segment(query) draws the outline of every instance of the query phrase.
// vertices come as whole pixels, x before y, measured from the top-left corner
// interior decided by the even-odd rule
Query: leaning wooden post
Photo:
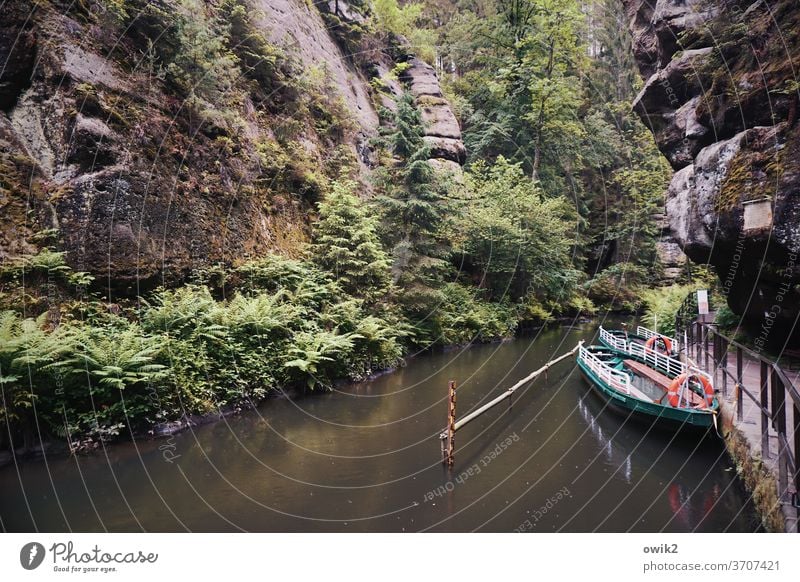
[[[454,464],[454,449],[456,414],[456,385],[455,381],[449,381],[448,386],[448,412],[447,435],[445,444],[446,448],[443,462],[450,467]]]

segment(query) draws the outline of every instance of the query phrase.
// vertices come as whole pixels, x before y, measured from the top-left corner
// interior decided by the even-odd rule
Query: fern
[[[61,365],[75,374],[87,374],[92,393],[101,391],[91,385],[93,379],[102,387],[110,387],[120,391],[137,384],[158,380],[166,376],[168,371],[164,365],[155,363],[155,359],[159,352],[159,347],[154,337],[144,335],[138,325],[132,324],[119,329],[111,326],[100,328],[85,328],[79,331],[77,338],[77,348],[74,356],[64,361]]]
[[[324,331],[314,333],[304,332],[294,335],[293,344],[288,350],[289,360],[284,363],[284,367],[292,371],[299,372],[300,379],[304,379],[307,386],[312,390],[319,383],[328,386],[332,376],[335,372],[335,366],[327,366],[328,362],[334,363],[339,359],[344,359],[352,351],[354,340],[363,337],[355,333],[340,334]]]
[[[23,422],[40,396],[47,395],[51,389],[51,375],[53,367],[71,350],[71,337],[61,329],[49,333],[44,330],[44,325],[47,315],[43,314],[37,319],[23,319],[14,312],[5,311],[0,314],[0,386],[2,390],[2,400],[0,408],[0,422]]]

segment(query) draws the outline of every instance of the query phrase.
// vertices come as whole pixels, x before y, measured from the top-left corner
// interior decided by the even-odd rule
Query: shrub
[[[287,89],[286,78],[291,68],[282,50],[270,43],[255,23],[252,16],[254,8],[247,0],[223,0],[221,12],[229,24],[228,49],[237,56],[241,68],[245,75],[255,81],[262,90],[274,101],[275,92],[282,93]]]
[[[0,425],[6,425],[5,431],[22,426],[30,431],[36,411],[46,421],[59,425],[58,412],[52,409],[53,400],[56,396],[53,378],[58,373],[54,367],[72,350],[73,338],[62,328],[47,333],[44,328],[46,313],[37,319],[23,318],[13,311],[2,311],[0,315],[0,387],[2,394],[0,401]]]
[[[417,345],[424,347],[436,345],[466,344],[472,342],[488,341],[512,335],[516,327],[517,319],[515,311],[505,304],[492,303],[479,298],[477,290],[458,283],[447,283],[439,290],[430,290],[418,288],[403,292],[400,299],[406,315],[414,329],[414,340]]]
[[[645,307],[642,318],[644,325],[667,335],[675,335],[675,317],[681,305],[688,294],[693,291],[694,287],[687,285],[671,285],[673,286],[642,290],[642,297]]]
[[[350,355],[354,346],[353,342],[358,336],[352,333],[344,334],[319,330],[312,332],[303,331],[294,335],[288,350],[288,359],[284,363],[284,368],[289,372],[290,378],[298,382],[304,382],[308,388],[313,389],[319,384],[325,387],[330,387],[333,380],[343,375],[346,370],[344,363]]]
[[[80,431],[107,429],[121,425],[137,428],[148,418],[154,418],[158,411],[157,400],[153,398],[149,389],[161,383],[168,375],[168,368],[156,361],[161,348],[159,337],[146,334],[139,325],[116,317],[111,317],[99,324],[76,325],[73,331],[75,343],[69,357],[58,363],[58,367],[73,377],[64,395],[64,408],[73,414],[68,415]]]
[[[494,299],[508,296],[511,300],[518,300],[533,292],[542,301],[550,300],[563,301],[575,292],[579,273],[573,266],[569,233],[575,226],[569,219],[569,206],[564,198],[545,198],[539,186],[522,172],[521,164],[512,164],[500,156],[494,165],[475,163],[467,176],[467,183],[476,200],[466,211],[460,230],[465,233],[463,246],[466,266],[474,277],[484,280]]]
[[[608,309],[616,309],[631,312],[638,310],[641,305],[641,294],[642,286],[647,278],[647,272],[644,267],[631,263],[617,263],[598,273],[584,285],[586,295],[591,301]]]
[[[742,322],[742,317],[734,313],[730,308],[727,303],[723,302],[717,309],[715,313],[715,323],[717,323],[720,329],[724,331],[732,331],[738,329]]]

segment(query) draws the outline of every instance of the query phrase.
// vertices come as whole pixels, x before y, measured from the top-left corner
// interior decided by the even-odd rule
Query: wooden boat
[[[631,344],[648,348],[663,354],[673,356],[679,354],[679,341],[675,338],[670,337],[642,326],[637,326],[635,333],[629,332],[623,323],[623,329],[608,330],[601,327],[600,342],[610,348],[614,349]]]
[[[695,368],[689,367],[678,360],[661,355],[661,369],[671,371],[666,373],[606,346],[581,346],[578,352],[577,362],[584,375],[597,393],[613,406],[642,420],[677,429],[707,429],[715,424],[715,418],[719,408],[719,403],[713,391],[708,375]]]
[[[628,359],[638,361],[671,378],[685,371],[685,365],[676,358],[680,345],[676,339],[656,333],[651,330],[639,326],[635,334],[629,333],[625,330],[607,330],[601,326],[599,332],[599,340],[601,344],[613,352]]]

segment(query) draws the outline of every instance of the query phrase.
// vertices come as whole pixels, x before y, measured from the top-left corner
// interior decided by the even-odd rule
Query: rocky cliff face
[[[747,2],[731,0],[625,0],[625,6],[633,38],[633,50],[645,83],[635,102],[635,110],[653,132],[659,147],[676,171],[667,192],[667,218],[673,236],[692,261],[714,264],[732,310],[743,316],[752,333],[779,349],[787,340],[796,345],[800,337],[793,329],[800,310],[800,263],[796,260],[800,247],[800,129],[797,124],[798,84],[794,75],[800,65],[800,14],[794,2],[782,0]]]
[[[408,66],[401,77],[414,97],[417,105],[420,109],[423,122],[426,126],[425,139],[431,151],[431,160],[434,166],[444,171],[459,173],[466,158],[466,152],[462,139],[460,127],[456,118],[442,92],[436,72],[431,66],[417,58],[411,57],[407,62]]]
[[[318,6],[301,0],[239,0],[264,42],[255,47],[274,59],[274,87],[249,70],[235,80],[236,85],[202,116],[196,115],[170,82],[169,63],[155,59],[147,39],[174,36],[180,0],[152,0],[127,30],[103,1],[29,3],[25,0],[5,1],[0,28],[0,161],[0,260],[36,250],[31,241],[38,230],[56,229],[59,250],[65,250],[71,268],[92,273],[119,293],[132,294],[157,284],[181,282],[191,270],[219,263],[234,263],[267,251],[297,253],[308,236],[309,220],[326,181],[345,175],[367,184],[373,160],[368,143],[378,130],[380,97],[369,83],[371,75],[387,74],[393,65],[391,52],[373,42],[358,63],[329,22],[333,17],[340,28],[361,23],[364,17],[342,0]],[[464,160],[460,133],[430,67],[413,59],[407,82],[413,89],[425,78],[425,92],[415,93],[431,122],[433,156],[456,162]],[[220,16],[220,3],[197,3],[209,23]],[[160,50],[175,53],[174,40]]]

